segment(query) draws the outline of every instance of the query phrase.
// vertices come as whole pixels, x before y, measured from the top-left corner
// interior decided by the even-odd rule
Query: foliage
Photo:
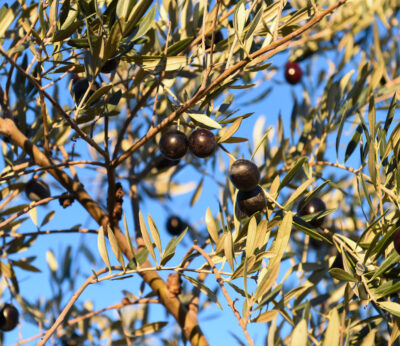
[[[101,339],[113,345],[150,342],[152,333],[165,344],[187,340],[196,345],[208,344],[197,318],[210,304],[234,315],[241,329],[232,334],[237,342],[253,344],[252,324],[266,324],[263,342],[270,344],[364,344],[397,342],[400,331],[399,257],[391,242],[399,226],[400,169],[400,126],[395,118],[400,84],[399,7],[396,0],[365,1],[355,0],[204,1],[66,0],[28,1],[16,0],[0,9],[1,66],[0,90],[2,150],[0,229],[3,240],[0,264],[3,301],[13,300],[24,317],[20,325],[33,324],[46,332],[32,337],[24,333],[20,345],[43,336],[42,344],[52,335],[64,341],[72,337],[99,343]],[[262,131],[250,141],[249,125],[259,114],[240,111],[240,97],[246,98],[242,108],[260,103],[267,105],[279,83],[288,54],[303,67],[302,96],[286,95],[282,102],[293,104],[291,114],[279,115],[275,128]],[[189,135],[197,127],[213,130],[220,148],[208,160],[188,154],[176,165],[166,165],[157,146],[163,131],[175,127]],[[144,213],[143,205],[152,201],[171,211],[176,194],[192,192],[191,208],[203,197],[210,201],[217,195],[211,186],[219,186],[218,207],[204,208],[199,223],[191,222],[183,233],[165,243],[161,220],[153,213]],[[268,204],[264,210],[243,218],[236,207],[236,191],[228,177],[229,165],[242,155],[257,162]],[[27,272],[44,276],[30,253],[38,240],[56,233],[83,234],[84,243],[67,245],[57,261],[50,244],[45,254],[51,273],[52,297],[32,297],[18,285]],[[91,301],[79,302],[79,296],[91,285],[104,281],[124,285],[124,299],[96,312]],[[296,206],[304,196],[308,202],[313,196],[320,196],[326,204],[324,228],[312,228],[311,216],[298,216]],[[53,195],[28,204],[23,192],[32,175],[51,186]],[[88,78],[83,97],[72,97],[75,79]],[[183,182],[177,175],[184,171],[203,176],[194,185]],[[158,318],[152,306],[160,305],[176,320]],[[37,210],[49,202],[50,212],[39,221]],[[131,293],[131,276],[142,283],[137,291]],[[181,329],[179,334],[163,328],[175,322]],[[76,211],[66,221],[62,206]],[[51,229],[57,218],[66,226],[62,229]],[[105,312],[116,309],[120,315],[117,320]],[[91,228],[83,228],[89,216]],[[122,312],[132,311],[127,321]],[[88,270],[80,267],[89,260]],[[76,283],[84,276],[81,287]]]

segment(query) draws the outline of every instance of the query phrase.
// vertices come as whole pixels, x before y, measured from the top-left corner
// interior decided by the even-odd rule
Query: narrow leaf
[[[197,122],[205,125],[209,127],[214,128],[221,129],[221,125],[217,122],[206,115],[205,114],[195,113],[187,113],[191,118]]]
[[[327,329],[325,333],[324,344],[324,346],[337,346],[339,345],[340,337],[340,333],[337,332],[340,330],[340,321],[338,312],[336,308],[334,308],[330,311],[329,316],[329,323]]]
[[[105,241],[105,236],[103,227],[102,226],[99,228],[98,235],[98,246],[99,252],[103,260],[109,269],[111,275],[111,268],[108,254]]]
[[[148,218],[148,222],[152,238],[153,238],[154,242],[160,253],[162,252],[162,248],[161,241],[158,229],[153,219],[149,213]]]
[[[146,324],[142,327],[134,330],[132,333],[128,334],[128,336],[133,337],[141,336],[153,333],[159,330],[160,330],[168,324],[168,322],[155,322]]]
[[[203,283],[196,279],[191,277],[184,274],[181,275],[187,280],[194,286],[197,288],[209,298],[212,302],[216,303],[218,307],[222,310],[223,310],[221,305],[213,291],[212,291],[206,286]]]
[[[140,228],[143,240],[147,249],[153,258],[156,263],[156,257],[151,239],[149,234],[141,211],[139,211],[139,216]]]
[[[107,232],[111,247],[114,254],[118,261],[124,269],[125,271],[125,264],[122,252],[120,248],[117,240],[113,231],[109,225],[107,225]]]

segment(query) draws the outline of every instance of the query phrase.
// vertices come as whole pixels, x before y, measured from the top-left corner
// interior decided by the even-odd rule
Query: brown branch
[[[263,55],[268,52],[271,52],[270,55],[266,55],[262,58],[265,59],[275,54],[274,50],[288,43],[295,38],[310,29],[318,23],[337,8],[345,3],[348,0],[341,0],[327,9],[314,16],[308,23],[278,41],[273,42],[267,46],[258,50],[236,64],[222,73],[211,83],[207,87],[199,89],[199,91],[189,100],[182,105],[170,115],[162,121],[155,127],[150,128],[148,132],[143,137],[138,140],[124,153],[117,159],[114,159],[111,164],[115,167],[122,163],[128,158],[144,144],[154,137],[160,131],[167,126],[176,118],[189,109],[193,107],[204,97],[212,93],[213,89],[221,85],[225,80],[230,78],[235,73],[250,63],[255,59]]]
[[[202,248],[197,245],[193,245],[192,248],[200,253],[206,260],[212,269],[217,281],[228,304],[232,310],[239,323],[239,324],[243,331],[246,337],[247,341],[249,345],[254,346],[254,343],[246,328],[246,321],[241,318],[240,314],[235,306],[226,289],[224,285],[224,280],[221,276],[211,258]]]

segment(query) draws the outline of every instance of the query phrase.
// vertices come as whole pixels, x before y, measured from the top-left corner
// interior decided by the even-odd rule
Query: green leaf
[[[63,30],[59,30],[55,32],[53,37],[52,40],[54,42],[59,42],[64,40],[72,36],[79,27],[82,24],[78,21],[76,21],[74,22]]]
[[[109,269],[110,275],[111,273],[111,268],[108,254],[105,241],[105,235],[103,227],[102,226],[99,228],[98,235],[98,248],[100,255],[105,263]]]
[[[124,269],[125,271],[125,264],[122,252],[120,248],[117,240],[113,231],[109,225],[107,225],[107,232],[111,247],[114,254],[118,261]]]
[[[29,213],[30,217],[35,226],[38,227],[37,212],[37,208],[35,207],[31,209],[30,208]]]
[[[156,257],[151,239],[149,234],[141,211],[139,211],[139,216],[140,228],[143,240],[146,247],[149,252],[153,258],[156,263],[157,263]]]
[[[189,60],[186,56],[155,57],[153,56],[130,56],[125,59],[141,66],[145,70],[152,71],[155,73],[159,73],[163,71],[172,71],[181,69],[187,67],[189,64]]]
[[[18,261],[11,260],[11,264],[15,266],[17,266],[23,269],[24,270],[34,272],[41,272],[41,270],[30,264],[25,261],[21,260],[16,260]]]
[[[374,274],[371,279],[372,280],[380,276],[384,273],[392,266],[400,262],[400,255],[395,251],[393,251],[385,260],[379,267]]]
[[[85,103],[89,105],[93,103],[99,99],[105,94],[112,88],[112,85],[106,85],[96,90],[89,98]]]
[[[248,227],[246,243],[246,257],[249,258],[253,255],[257,245],[255,241],[256,241],[257,227],[257,223],[255,218],[253,215],[250,220]]]
[[[396,100],[397,98],[397,97],[396,93],[394,93],[393,97],[392,97],[387,116],[385,120],[384,129],[385,133],[387,133],[392,122],[395,112],[397,104]]]
[[[46,260],[48,264],[50,269],[53,273],[57,271],[58,269],[58,263],[56,259],[52,250],[47,250],[46,253]]]
[[[197,202],[200,197],[203,190],[203,185],[204,179],[202,178],[198,184],[194,192],[190,201],[190,205],[191,207]]]
[[[381,285],[373,291],[374,296],[377,298],[381,298],[392,294],[396,294],[400,289],[400,281],[394,280],[389,280]]]
[[[212,302],[216,303],[218,307],[222,310],[223,310],[221,305],[213,291],[212,291],[206,286],[203,283],[196,279],[191,277],[184,274],[181,275],[194,286],[207,296]]]
[[[270,132],[271,128],[269,128],[258,142],[258,143],[255,148],[252,154],[251,155],[250,160],[252,160],[255,155],[264,142],[265,140],[268,136]]]
[[[292,333],[291,337],[291,341],[290,345],[293,346],[302,346],[302,345],[306,346],[307,344],[307,323],[305,319],[303,318],[295,327]]]
[[[151,29],[155,22],[155,18],[157,6],[155,4],[149,11],[146,15],[146,16],[141,19],[139,23],[139,28],[132,40],[133,41],[138,39],[143,36]]]
[[[377,302],[378,306],[392,314],[398,317],[400,317],[400,304],[393,302]]]
[[[328,317],[329,321],[327,329],[325,333],[324,342],[324,346],[337,346],[339,345],[340,337],[340,333],[338,332],[340,329],[340,321],[338,312],[336,308],[333,308],[330,312]]]
[[[344,162],[346,162],[349,157],[350,157],[356,148],[360,143],[360,138],[362,134],[362,125],[358,125],[346,149]]]
[[[154,242],[160,253],[162,252],[162,248],[161,241],[160,237],[159,232],[156,225],[154,220],[153,219],[149,213],[148,218],[148,222],[152,238],[153,238]]]
[[[290,196],[283,206],[285,209],[298,198],[303,195],[303,194],[308,188],[315,180],[314,178],[310,178],[299,186]]]
[[[224,245],[224,253],[229,265],[233,272],[234,268],[234,263],[233,261],[234,257],[233,248],[232,233],[229,231],[228,231],[223,234],[227,235],[225,237],[223,247]]]
[[[167,56],[175,56],[179,54],[181,52],[193,41],[193,37],[192,36],[183,39],[175,43],[168,47],[167,52]]]
[[[243,118],[241,117],[239,118],[237,118],[226,130],[225,128],[222,130],[223,132],[221,136],[218,140],[218,143],[222,143],[225,142],[235,134],[239,128],[241,124]]]
[[[279,228],[271,249],[275,256],[270,259],[268,266],[267,271],[258,283],[256,291],[254,295],[254,299],[257,300],[267,293],[274,283],[279,273],[280,263],[285,250],[289,241],[293,220],[293,212],[287,212],[284,217]]]
[[[177,237],[173,237],[167,245],[163,253],[162,254],[160,264],[162,266],[164,265],[174,256],[176,247],[183,238],[187,232],[188,228],[186,228],[184,232],[180,234],[178,238]]]
[[[330,275],[336,279],[341,281],[352,282],[358,282],[358,281],[354,276],[347,272],[341,269],[337,268],[334,268],[329,270]]]
[[[136,329],[130,333],[126,334],[130,337],[136,337],[145,335],[153,333],[160,330],[168,324],[168,322],[152,322],[154,323],[149,323],[144,325],[140,328]]]
[[[205,219],[207,229],[210,236],[212,240],[216,243],[218,242],[218,232],[215,221],[211,212],[210,208],[207,208]]]
[[[270,322],[271,320],[275,319],[279,312],[279,310],[276,310],[272,309],[261,314],[255,318],[251,320],[251,322],[262,323]]]
[[[104,62],[110,59],[114,55],[118,48],[123,35],[123,32],[125,24],[124,18],[122,17],[115,21],[111,29],[110,34],[107,40],[105,45],[104,58]]]
[[[386,158],[392,153],[395,152],[395,151],[399,144],[400,140],[400,123],[396,125],[390,136],[387,144],[386,149],[382,157],[382,161]]]
[[[234,28],[239,40],[241,39],[241,35],[243,31],[245,25],[246,19],[246,11],[245,6],[246,2],[244,0],[240,0],[237,4],[235,8],[233,19]]]
[[[279,191],[289,183],[293,177],[301,168],[304,163],[308,161],[307,157],[303,157],[299,159],[294,166],[290,169],[282,180],[279,187],[278,191]]]
[[[269,269],[275,266],[279,266],[280,262],[289,242],[293,221],[293,212],[287,212],[284,217],[280,226],[279,227],[276,237],[273,243],[270,251],[277,255],[271,259],[268,265],[268,269]]]
[[[130,249],[130,251],[133,255],[135,253],[134,250],[131,238],[130,237],[129,231],[127,223],[126,215],[124,212],[123,217],[124,221],[125,237],[127,242]]]
[[[10,25],[11,25],[17,15],[14,12],[14,6],[7,8],[3,6],[0,11],[0,37],[3,38]]]
[[[119,18],[123,18],[127,19],[133,8],[136,2],[136,0],[119,0],[116,7],[116,13],[118,17]]]
[[[187,113],[191,118],[197,122],[207,126],[213,128],[221,129],[221,125],[219,123],[212,119],[208,116],[204,114],[194,113]]]
[[[142,0],[136,2],[134,8],[129,13],[127,18],[126,19],[126,25],[124,35],[127,36],[131,34],[145,13],[152,4],[154,0]],[[127,1],[129,0],[124,0]]]
[[[52,210],[48,213],[47,213],[40,226],[41,227],[45,226],[48,223],[52,220],[55,214],[55,212],[56,211]]]

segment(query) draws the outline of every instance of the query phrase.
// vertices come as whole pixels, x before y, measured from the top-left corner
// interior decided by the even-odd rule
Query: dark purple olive
[[[167,229],[170,234],[176,236],[181,234],[185,229],[187,225],[184,221],[181,220],[178,216],[174,215],[172,216],[170,216],[167,221],[166,226]]]
[[[224,38],[222,32],[219,30],[215,32],[214,41],[214,45],[215,45],[219,42],[223,40],[224,40]],[[208,49],[211,48],[212,34],[209,34],[206,38],[205,46],[207,50]]]
[[[214,152],[216,148],[217,144],[214,134],[210,131],[206,129],[196,129],[189,137],[189,147],[192,153],[198,157],[203,158],[210,156]]]
[[[30,179],[32,180],[28,181],[25,187],[25,191],[26,195],[31,201],[35,201],[36,202],[46,198],[50,197],[50,191],[49,187],[46,183],[39,179]]]
[[[238,189],[242,191],[250,191],[255,189],[259,183],[260,179],[260,174],[257,166],[252,162],[248,160],[240,159],[234,162],[231,166],[229,171],[229,175],[232,182],[234,186]]]
[[[256,188],[250,191],[239,191],[237,195],[237,204],[241,212],[246,215],[250,216],[258,211],[262,211],[266,206],[266,197],[261,187],[257,186]]]
[[[400,254],[400,230],[399,230],[395,233],[393,241],[394,243],[394,247],[396,251]]]
[[[288,82],[293,85],[298,83],[301,79],[303,74],[301,69],[298,63],[296,62],[290,62],[285,65],[285,77]]]
[[[115,71],[119,64],[120,60],[119,58],[113,58],[115,59],[110,59],[105,62],[100,71],[103,73],[110,73],[113,71]]]
[[[15,306],[11,304],[5,304],[0,311],[0,329],[3,331],[10,331],[14,329],[17,325],[19,320],[19,313]]]
[[[157,162],[155,166],[158,171],[162,171],[163,170],[171,167],[176,166],[179,164],[180,160],[171,160],[166,158],[162,156],[160,160]]]
[[[78,79],[73,82],[72,87],[74,98],[76,104],[80,104],[81,101],[86,92],[90,85],[89,79],[85,78],[83,79]],[[86,97],[86,101],[87,100],[89,99],[91,95],[93,95],[96,90],[100,88],[99,84],[96,82],[94,82],[91,88]]]
[[[305,202],[305,198],[302,199],[299,203],[297,209],[299,216],[305,216],[313,214],[316,214],[314,218],[308,222],[311,226],[316,227],[321,227],[324,222],[325,218],[326,217],[319,217],[318,214],[326,211],[326,207],[324,202],[318,197],[314,197],[309,200],[307,204],[303,203]]]
[[[164,156],[168,159],[173,160],[178,160],[183,157],[186,153],[188,148],[188,140],[185,134],[178,130],[170,130],[163,134],[160,140],[159,145],[160,150]]]

